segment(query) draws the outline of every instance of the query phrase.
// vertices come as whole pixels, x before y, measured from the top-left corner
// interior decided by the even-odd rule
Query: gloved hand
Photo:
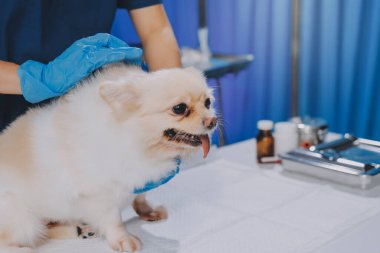
[[[142,49],[130,47],[125,42],[109,34],[104,33],[100,33],[93,36],[81,39],[75,42],[58,57],[46,65],[36,61],[28,60],[19,67],[18,72],[20,79],[22,94],[27,101],[34,103],[50,98],[62,95],[75,86],[81,80],[86,77],[98,68],[105,64],[121,61],[125,61],[130,64],[140,65],[142,60]]]

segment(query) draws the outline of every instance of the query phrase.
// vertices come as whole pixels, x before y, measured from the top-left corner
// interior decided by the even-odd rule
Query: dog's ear
[[[131,85],[122,84],[114,82],[107,82],[99,85],[99,93],[102,99],[108,103],[110,107],[111,107],[118,117],[122,117],[124,119],[139,109],[139,93],[136,88]]]

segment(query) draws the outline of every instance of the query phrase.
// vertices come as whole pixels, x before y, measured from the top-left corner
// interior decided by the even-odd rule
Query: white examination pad
[[[169,212],[169,220],[155,223],[145,222],[138,219],[130,208],[123,213],[128,231],[138,236],[144,244],[142,252],[169,253],[173,252],[192,253],[257,252],[261,253],[312,252],[338,236],[348,232],[359,223],[380,212],[380,200],[343,192],[321,183],[301,181],[284,175],[276,170],[245,166],[221,160],[217,160],[182,172],[167,184],[149,192],[147,196],[153,205],[165,205]],[[39,253],[89,253],[112,252],[102,238],[81,240],[52,241],[40,248]]]

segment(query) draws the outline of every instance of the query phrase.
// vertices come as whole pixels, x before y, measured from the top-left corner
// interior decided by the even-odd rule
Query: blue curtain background
[[[301,13],[302,27],[301,39],[300,110],[302,115],[320,116],[327,119],[331,130],[342,133],[349,132],[361,137],[380,140],[380,9],[380,0],[303,0]]]
[[[377,98],[380,94],[380,52],[379,48],[380,0],[301,0],[301,23],[300,96],[300,114],[326,118],[332,131],[352,133],[362,137],[380,139],[380,102]],[[255,59],[251,66],[237,75],[228,75],[221,79],[226,136],[227,143],[232,143],[256,136],[256,121],[266,118],[276,121],[287,120],[290,116],[291,101],[290,92],[290,54],[292,7],[292,0],[207,0],[207,16],[209,31],[209,43],[212,52],[231,54],[253,54]],[[183,1],[164,0],[165,7],[180,46],[197,48],[198,0]],[[140,42],[125,10],[118,10],[112,33],[130,43]],[[215,80],[210,80],[210,85],[215,87]]]

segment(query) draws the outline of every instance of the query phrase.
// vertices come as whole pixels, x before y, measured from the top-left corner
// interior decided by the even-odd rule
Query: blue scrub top
[[[152,5],[161,3],[161,0],[52,0],[1,0],[0,17],[0,60],[8,61],[21,64],[27,60],[34,60],[46,63],[54,59],[75,41],[81,38],[93,35],[100,32],[110,33],[115,14],[117,8],[125,8],[129,10],[146,7]],[[13,95],[0,95],[0,131],[4,128],[18,116],[23,113],[32,105],[24,100],[23,96]]]

